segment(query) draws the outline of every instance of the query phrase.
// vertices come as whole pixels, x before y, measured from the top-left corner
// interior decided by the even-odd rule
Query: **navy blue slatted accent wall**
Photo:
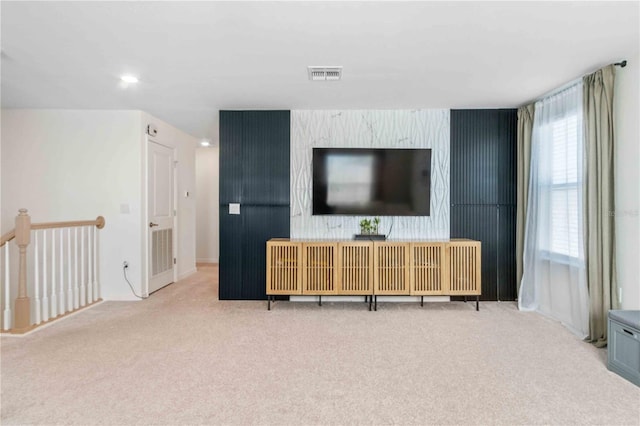
[[[219,182],[219,202],[221,205],[233,202],[242,202],[243,171],[244,167],[243,155],[244,119],[244,112],[240,111],[220,111],[219,120],[220,159]]]
[[[451,110],[451,141],[451,204],[516,204],[516,150],[517,110]]]
[[[516,151],[517,109],[502,109],[500,110],[452,110],[450,119],[451,151],[451,172],[450,191],[451,213],[450,232],[452,238],[472,238],[482,241],[482,277],[483,283],[482,300],[514,300],[516,296],[515,269],[515,214],[516,192]]]
[[[246,206],[243,211],[244,225],[242,239],[242,257],[243,261],[242,274],[242,290],[240,299],[257,300],[266,299],[266,241],[271,238],[280,237],[288,237],[290,230],[290,206]]]
[[[220,205],[220,216],[219,226],[220,230],[219,270],[219,299],[224,300],[236,300],[242,298],[242,238],[243,232],[242,215],[228,215],[228,205]]]
[[[458,204],[451,207],[451,238],[467,238],[482,241],[482,291],[481,300],[498,300],[498,288],[496,284],[498,279],[497,258],[497,246],[498,242],[496,238],[498,226],[497,210],[495,206],[491,205],[466,205]]]
[[[244,133],[242,146],[243,174],[242,199],[244,203],[252,204],[289,205],[290,193],[290,143],[290,111],[246,111],[244,115]]]
[[[499,300],[515,300],[517,296],[516,269],[516,253],[515,249],[516,231],[516,205],[499,205],[499,223],[500,225],[498,239],[498,270],[501,274],[498,281],[499,285],[498,290]]]
[[[257,300],[266,299],[265,287],[266,267],[266,241],[271,238],[289,236],[290,226],[290,174],[289,170],[290,156],[290,111],[220,111],[220,224],[219,299],[234,299]],[[240,215],[228,215],[229,203],[240,203]]]

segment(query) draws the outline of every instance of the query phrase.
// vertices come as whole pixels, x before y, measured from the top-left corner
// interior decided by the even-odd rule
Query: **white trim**
[[[219,263],[219,259],[217,258],[196,258],[196,263],[211,263],[215,264]]]
[[[65,315],[58,319],[53,319],[48,322],[33,329],[27,332],[22,334],[2,333],[1,336],[4,337],[15,337],[19,338],[24,337],[41,330],[49,327],[67,319],[87,311],[88,310],[105,302],[105,300],[101,300],[90,305],[82,308],[74,312]]]
[[[173,220],[173,243],[172,245],[174,266],[173,273],[173,281],[175,282],[179,280],[178,271],[178,261],[180,254],[178,253],[179,241],[179,225],[178,216],[179,212],[178,203],[179,192],[178,187],[179,187],[178,176],[178,146],[174,147],[171,147],[172,153],[173,169],[172,167],[173,187],[174,191],[172,203],[173,213],[174,211]]]
[[[178,274],[178,266],[177,262],[178,256],[178,239],[179,235],[178,224],[178,216],[179,212],[178,205],[178,173],[177,169],[178,157],[178,148],[159,142],[145,132],[144,136],[143,159],[143,210],[143,227],[144,241],[143,246],[144,250],[142,262],[144,269],[141,275],[141,292],[144,297],[149,297],[149,270],[150,268],[149,255],[150,244],[149,246],[150,234],[148,223],[149,219],[148,203],[149,193],[148,188],[149,184],[148,177],[148,161],[149,143],[153,143],[164,147],[171,150],[173,166],[172,172],[174,191],[173,190],[172,208],[175,213],[173,217],[173,257],[176,261],[173,266],[173,282],[176,282],[182,278]]]
[[[194,268],[180,274],[179,274],[178,278],[176,282],[188,277],[188,276],[192,275],[197,272],[197,270],[194,266]]]
[[[148,202],[149,195],[148,186],[148,151],[149,143],[151,140],[148,134],[144,133],[142,152],[142,208],[141,207],[142,215],[142,257],[141,261],[142,265],[140,276],[141,281],[140,286],[141,295],[144,297],[149,297],[149,251]]]

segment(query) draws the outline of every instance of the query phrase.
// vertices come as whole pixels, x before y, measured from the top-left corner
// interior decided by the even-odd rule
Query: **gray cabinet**
[[[640,311],[632,311],[614,310],[609,312],[608,319],[608,369],[623,377],[640,387]]]

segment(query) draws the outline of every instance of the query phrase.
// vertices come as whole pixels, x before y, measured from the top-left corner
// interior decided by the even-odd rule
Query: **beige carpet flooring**
[[[264,302],[229,302],[217,300],[217,268],[208,265],[188,279],[167,287],[143,302],[106,302],[23,338],[1,337],[1,424],[281,424],[292,425],[325,424],[640,424],[640,389],[605,369],[606,352],[580,341],[560,325],[536,314],[518,312],[513,303],[481,303],[480,313],[462,302],[418,304],[380,303],[378,312],[368,312],[365,303],[336,303],[324,304],[278,302],[269,313]]]

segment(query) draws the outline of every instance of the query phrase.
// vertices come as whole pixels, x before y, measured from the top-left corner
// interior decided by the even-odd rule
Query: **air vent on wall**
[[[342,66],[308,66],[308,70],[309,80],[316,81],[337,81],[341,79],[342,73]]]

